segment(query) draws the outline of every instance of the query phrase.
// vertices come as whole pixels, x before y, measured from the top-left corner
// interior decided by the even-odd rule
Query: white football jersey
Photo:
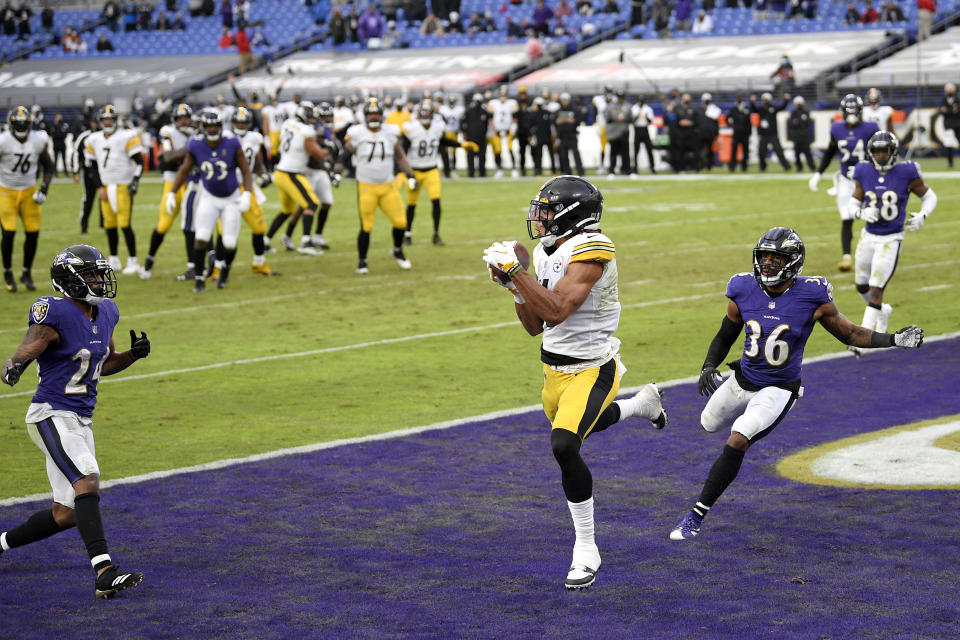
[[[275,131],[279,133],[286,118],[286,114],[278,105],[268,104],[261,108],[261,119],[264,124],[265,131]]]
[[[419,170],[427,170],[436,168],[440,141],[444,134],[444,122],[442,118],[436,116],[426,129],[418,119],[410,120],[404,123],[402,127],[403,133],[411,143],[409,151],[407,156],[412,168]]]
[[[24,143],[20,141],[8,130],[0,134],[0,186],[10,189],[23,190],[33,186],[37,181],[39,158],[46,150],[49,135],[43,130],[30,130]]]
[[[107,138],[103,131],[97,131],[87,137],[85,152],[88,159],[96,162],[101,181],[104,185],[113,184],[127,184],[131,182],[135,174],[136,165],[129,157],[144,152],[138,130],[118,129]]]
[[[160,128],[158,134],[162,152],[167,152],[179,150],[187,146],[190,136],[182,131],[173,124],[167,124]],[[175,170],[170,171],[166,170],[162,172],[164,181],[174,182],[177,171]]]
[[[220,114],[223,124],[223,131],[232,131],[232,118],[236,111],[236,107],[229,104],[222,104],[212,107],[213,110]]]
[[[333,129],[338,132],[351,125],[357,122],[353,110],[347,106],[341,106],[333,108]]]
[[[609,104],[605,95],[601,94],[593,97],[592,102],[595,107],[596,113],[595,121],[598,126],[606,126],[606,114]]]
[[[618,327],[621,307],[618,297],[618,275],[613,242],[606,236],[597,232],[584,232],[568,239],[549,256],[542,244],[538,244],[533,253],[533,259],[537,280],[552,291],[560,279],[564,277],[571,262],[594,261],[602,263],[603,273],[579,308],[556,326],[544,325],[543,348],[549,352],[583,360],[595,360],[609,355],[616,350],[616,340],[613,335]]]
[[[514,115],[518,109],[518,104],[516,100],[511,98],[503,99],[499,98],[495,98],[488,103],[488,109],[492,115],[491,121],[496,131],[501,132],[507,132],[512,128]]]
[[[242,135],[235,129],[234,134],[240,142],[245,157],[249,166],[251,173],[254,171],[255,161],[262,147],[264,138],[260,132],[249,129]],[[243,182],[242,173],[238,166],[236,172],[238,181],[242,186]]]
[[[305,148],[306,139],[316,138],[316,130],[313,126],[291,118],[283,123],[281,130],[281,139],[279,149],[281,156],[276,168],[291,173],[305,174],[311,157]]]
[[[445,131],[452,133],[459,133],[462,120],[466,109],[461,105],[456,105],[452,106],[445,104],[438,107],[438,112],[444,120],[445,124]]]
[[[356,176],[358,181],[373,184],[382,184],[390,182],[394,179],[394,149],[400,137],[400,129],[396,125],[382,124],[377,131],[370,130],[365,124],[352,125],[347,131],[345,141],[351,143],[355,149],[353,156],[356,167]]]
[[[894,110],[891,106],[884,105],[873,107],[869,105],[865,105],[862,110],[862,120],[865,122],[876,122],[881,131],[888,130],[889,123]]]

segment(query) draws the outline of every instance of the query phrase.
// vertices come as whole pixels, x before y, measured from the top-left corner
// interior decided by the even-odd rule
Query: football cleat
[[[366,260],[361,259],[358,263],[357,270],[356,268],[356,273],[360,275],[365,275],[369,273],[368,265]]]
[[[203,274],[205,278],[215,278],[219,276],[219,271],[216,267],[216,251],[210,248],[206,253],[205,257],[204,270]]]
[[[24,285],[27,290],[31,291],[35,291],[36,287],[31,275],[30,271],[23,271],[21,276],[19,280]]]
[[[667,423],[667,416],[662,404],[662,393],[656,383],[649,383],[631,398],[625,401],[618,402],[622,409],[627,409],[626,415],[621,414],[621,419],[634,416],[639,416],[650,420],[654,428],[663,429]]]
[[[17,285],[11,270],[4,270],[4,278],[6,290],[10,292],[17,292]]]
[[[192,288],[193,293],[201,293],[205,292],[205,280],[198,278],[194,281],[195,283],[193,289]]]
[[[251,265],[251,274],[257,274],[267,276],[279,275],[279,273],[274,272],[270,266],[265,263],[261,265],[255,264]]]
[[[596,578],[597,570],[581,564],[573,564],[569,570],[565,582],[565,586],[567,590],[577,590],[586,589],[593,585]]]
[[[857,347],[852,345],[848,345],[847,349],[857,358],[855,359],[860,359],[864,351],[859,347]]]
[[[270,237],[264,236],[264,248],[265,246],[264,253],[267,254],[272,253],[276,253],[276,248],[271,247],[271,241]]]
[[[322,251],[314,247],[310,239],[305,238],[301,242],[298,248],[297,247],[297,252],[304,255],[315,256],[319,256],[323,254]]]
[[[141,280],[147,280],[151,279],[152,275],[152,271],[145,268],[141,268],[139,272],[139,276]]]
[[[218,289],[222,289],[226,288],[228,281],[230,267],[226,266],[223,269],[219,270],[218,269],[219,273],[216,278],[217,286]]]
[[[391,255],[397,262],[400,268],[404,270],[409,270],[412,266],[411,262],[406,258],[401,248],[397,247],[391,249]]]
[[[127,572],[121,571],[116,565],[112,565],[97,576],[95,583],[95,594],[97,598],[108,598],[112,597],[119,591],[133,587],[139,584],[143,578],[143,574],[139,572]]]
[[[432,244],[440,246],[445,244],[441,238],[438,234],[434,234],[432,240]]]
[[[121,271],[122,267],[122,264],[118,256],[110,256],[108,260],[109,265],[112,270],[116,271]]]
[[[853,264],[852,258],[850,254],[844,254],[841,259],[838,263],[837,267],[839,271],[844,272],[848,272],[852,270]]]
[[[322,235],[318,234],[314,234],[311,238],[311,242],[313,246],[319,249],[324,250],[329,250],[330,248],[324,239]]]
[[[288,235],[284,234],[281,237],[281,242],[284,247],[287,251],[294,251],[296,248],[291,238]]]
[[[135,257],[129,257],[127,265],[122,271],[123,274],[130,275],[139,273],[140,269],[139,263]]]
[[[179,275],[175,276],[175,280],[180,281],[195,280],[196,274],[194,267],[189,267],[184,273]]]
[[[698,515],[693,511],[689,511],[685,516],[681,522],[670,532],[669,538],[672,540],[684,540],[691,539],[699,534],[702,521],[702,517]]]
[[[408,231],[405,231],[404,235],[404,239],[403,243],[408,246],[412,244],[412,233]]]

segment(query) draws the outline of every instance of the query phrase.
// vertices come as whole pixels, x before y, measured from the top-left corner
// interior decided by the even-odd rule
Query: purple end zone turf
[[[121,566],[144,571],[144,584],[109,601],[94,600],[92,573],[75,530],[0,555],[0,638],[104,638],[126,633],[133,638],[942,638],[960,636],[956,586],[960,580],[960,539],[955,528],[958,491],[888,491],[803,485],[775,474],[773,465],[786,454],[843,437],[960,412],[960,339],[926,345],[917,352],[893,351],[805,366],[806,395],[779,427],[748,453],[738,478],[716,504],[697,539],[683,544],[668,540],[667,533],[690,507],[727,434],[704,434],[697,421],[704,402],[691,384],[665,390],[671,425],[660,433],[639,420],[622,423],[585,441],[584,456],[593,471],[598,541],[604,561],[595,586],[585,593],[566,593],[562,586],[573,542],[572,528],[549,445],[548,424],[539,412],[396,439],[350,446],[106,490],[101,504],[112,553]],[[15,525],[43,504],[0,508],[0,529]],[[645,375],[636,367],[623,383],[640,385]]]

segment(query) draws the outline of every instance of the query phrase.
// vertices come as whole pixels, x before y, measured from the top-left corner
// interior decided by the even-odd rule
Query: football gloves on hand
[[[336,188],[339,187],[342,180],[342,174],[338,172],[334,172],[331,177],[331,185]]]
[[[133,196],[137,194],[139,183],[139,177],[134,177],[131,181],[128,186],[128,191],[130,196]]]
[[[33,200],[36,204],[40,205],[44,203],[46,199],[47,195],[47,190],[46,185],[42,185],[33,195]]]
[[[861,209],[857,213],[857,217],[862,220],[868,223],[876,223],[879,219],[879,209],[875,207],[866,207]]]
[[[176,216],[177,207],[176,196],[174,192],[169,192],[166,197],[165,208],[168,215],[172,216]]]
[[[505,242],[495,242],[484,251],[483,259],[487,264],[500,270],[507,274],[508,277],[512,277],[523,268],[515,252],[516,241],[509,241]]]
[[[140,337],[137,337],[134,330],[130,330],[131,345],[130,352],[136,360],[149,356],[151,345],[146,333],[142,331]]]
[[[513,293],[517,293],[518,291],[516,285],[512,281],[508,279],[505,281],[502,280],[495,274],[492,266],[488,264],[487,266],[491,281]]]
[[[239,211],[242,213],[246,213],[250,209],[251,203],[251,194],[249,191],[245,191],[240,195],[239,206]]]
[[[822,176],[818,171],[811,176],[809,180],[808,185],[811,191],[816,192],[818,189],[818,185],[820,180]]]
[[[923,225],[926,219],[929,214],[923,211],[915,212],[909,213],[909,218],[905,224],[905,228],[910,231],[918,231]]]
[[[264,188],[272,183],[272,176],[268,173],[262,173],[257,176],[257,183],[260,188]]]
[[[416,178],[414,177],[409,177],[408,180],[408,188],[410,191],[414,191],[417,189],[418,183]]]
[[[470,141],[465,141],[461,143],[461,147],[466,150],[475,153],[479,153],[479,146],[477,143]]]
[[[13,363],[12,358],[4,363],[0,376],[5,383],[13,387],[19,380],[25,367],[24,363]]]
[[[706,396],[710,396],[716,391],[723,380],[722,376],[716,368],[711,366],[703,369],[700,375],[698,383],[698,388],[700,395]]]
[[[903,348],[917,348],[921,346],[924,335],[923,329],[912,325],[901,329],[894,334],[894,343],[896,347]]]

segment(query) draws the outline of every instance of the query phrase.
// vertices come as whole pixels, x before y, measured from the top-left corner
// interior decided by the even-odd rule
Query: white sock
[[[866,306],[861,326],[862,326],[868,329],[874,330],[880,315],[880,310],[871,306]]]
[[[215,260],[214,263],[214,267],[221,270],[225,267],[226,263],[224,260]]]
[[[635,396],[630,398],[619,400],[615,400],[614,403],[617,404],[620,410],[620,416],[619,420],[622,420],[638,414],[639,410],[639,403]]]
[[[878,315],[878,319],[874,331],[881,333],[886,333],[888,328],[889,319],[892,314],[892,306],[883,304]],[[889,309],[888,313],[884,313],[885,308]]]
[[[578,503],[567,502],[570,510],[574,525],[576,536],[576,540],[575,547],[595,545],[594,532],[594,504],[592,497],[585,501]]]
[[[264,256],[262,254],[260,255],[254,255],[253,258],[253,264],[255,265],[262,266],[265,262]]]

